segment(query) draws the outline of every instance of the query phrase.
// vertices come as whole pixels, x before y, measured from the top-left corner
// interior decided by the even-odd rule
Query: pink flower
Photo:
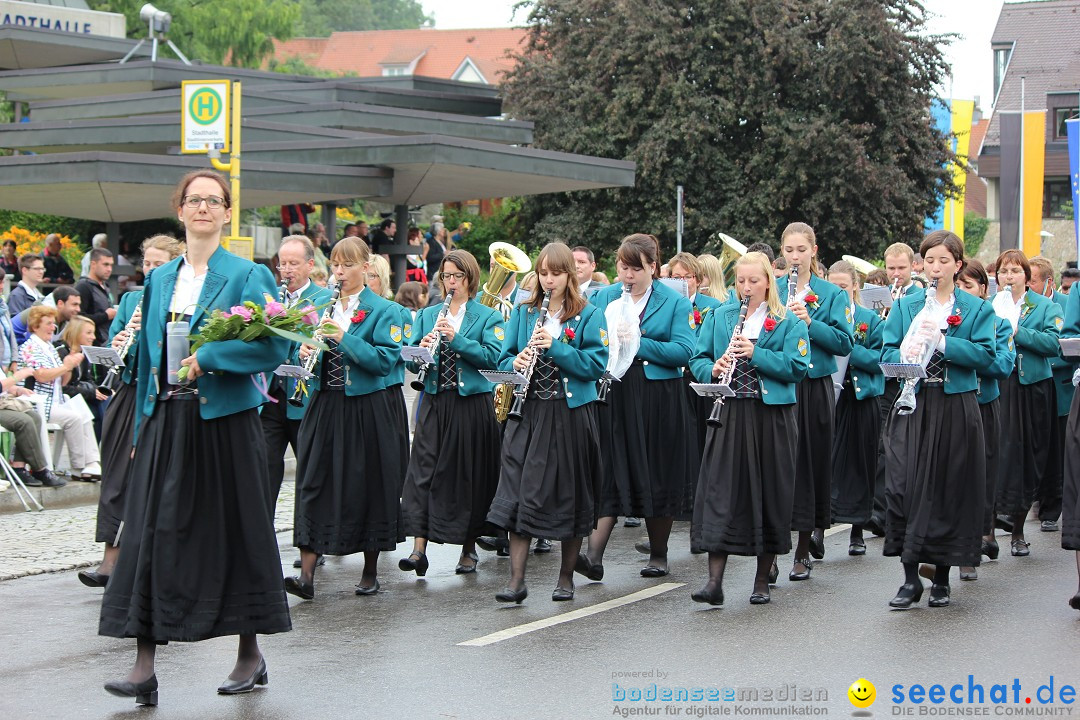
[[[301,309],[303,315],[303,321],[309,325],[316,325],[319,321],[319,316],[314,306],[308,305]]]
[[[286,309],[280,302],[274,301],[269,301],[265,307],[265,314],[267,318],[271,318],[281,316],[286,313]]]
[[[252,311],[242,305],[238,305],[230,308],[231,315],[237,315],[243,318],[246,323],[251,322],[253,315]]]

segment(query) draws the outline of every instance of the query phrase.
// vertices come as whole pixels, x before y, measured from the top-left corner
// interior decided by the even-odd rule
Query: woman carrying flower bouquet
[[[137,638],[137,661],[125,679],[105,684],[107,692],[156,705],[158,682],[154,672],[155,646],[170,641],[194,641],[226,635],[240,636],[235,667],[217,691],[225,695],[246,692],[267,682],[267,669],[255,636],[291,630],[288,604],[280,581],[280,560],[269,509],[264,442],[257,410],[264,398],[252,376],[274,370],[285,358],[289,341],[275,336],[248,341],[234,340],[207,342],[182,360],[187,379],[170,384],[167,363],[188,347],[166,333],[166,323],[187,318],[196,333],[215,310],[262,302],[277,291],[270,270],[229,253],[220,245],[222,230],[232,213],[229,181],[213,171],[199,170],[184,175],[172,199],[186,234],[186,254],[159,267],[147,278],[138,343],[135,445],[117,562],[104,593],[99,629],[100,635]]]
[[[870,520],[873,501],[877,461],[877,448],[880,431],[880,411],[878,399],[884,392],[884,376],[880,369],[883,322],[878,314],[860,304],[860,278],[854,267],[846,261],[838,261],[829,268],[828,280],[846,293],[850,299],[849,307],[854,320],[854,346],[849,356],[837,358],[838,369],[832,382],[841,388],[835,411],[834,441],[832,455],[832,522],[851,523],[848,554],[855,556],[865,555],[866,549],[862,527]]]
[[[995,328],[992,307],[980,299],[956,288],[954,282],[963,262],[963,242],[949,231],[934,231],[927,236],[920,247],[926,273],[937,289],[898,300],[885,322],[882,362],[899,363],[903,356],[920,356],[932,351],[924,378],[915,385],[915,410],[902,415],[894,405],[885,426],[885,446],[887,466],[885,556],[900,556],[906,579],[889,605],[896,609],[908,609],[919,601],[923,592],[918,565],[921,561],[936,566],[928,604],[933,608],[950,605],[949,567],[978,565],[981,551],[985,460],[984,437],[976,395],[978,384],[976,371],[990,365],[995,356]]]
[[[798,428],[795,405],[797,383],[804,377],[809,365],[809,338],[805,324],[782,305],[769,261],[764,254],[748,253],[737,261],[735,296],[749,299],[742,332],[733,338],[741,306],[732,302],[719,307],[706,318],[690,366],[699,382],[713,383],[735,363],[730,387],[736,392],[720,406],[719,425],[708,428],[695,499],[691,537],[692,550],[709,552],[709,580],[703,588],[691,594],[693,601],[721,606],[724,601],[722,582],[729,554],[758,557],[750,603],[763,604],[770,602],[770,575],[776,556],[791,551],[790,529],[795,477],[792,472],[796,460]]]
[[[330,348],[320,354],[314,373],[321,379],[300,428],[297,457],[294,543],[301,551],[301,575],[285,578],[286,591],[304,599],[314,598],[314,573],[318,555],[347,555],[363,551],[365,562],[361,580],[354,589],[358,596],[378,593],[377,564],[380,551],[394,549],[404,538],[399,498],[404,471],[387,378],[399,359],[404,330],[400,306],[365,288],[365,274],[372,271],[368,245],[357,237],[347,237],[338,242],[331,251],[330,266],[341,292],[321,330]],[[305,345],[300,352],[302,361],[316,349]]]

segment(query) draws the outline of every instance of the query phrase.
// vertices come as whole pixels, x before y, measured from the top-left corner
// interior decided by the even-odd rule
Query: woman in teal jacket
[[[706,317],[690,366],[698,382],[712,383],[735,362],[731,385],[736,394],[719,407],[718,425],[708,428],[695,497],[691,535],[691,550],[709,553],[709,578],[705,586],[691,596],[694,601],[720,606],[724,600],[722,582],[729,554],[757,556],[757,568],[750,603],[763,604],[770,602],[770,574],[776,555],[791,551],[790,523],[794,488],[793,470],[797,453],[796,384],[804,377],[809,365],[809,339],[806,327],[780,304],[776,283],[767,256],[750,252],[736,263],[736,296],[749,298],[743,331],[732,339],[741,307],[733,302],[719,307]]]
[[[934,303],[927,307],[929,292],[901,299],[891,310],[885,325],[882,362],[899,364],[902,355],[920,355],[928,345],[934,349],[923,380],[918,381],[915,411],[901,415],[894,406],[884,430],[887,465],[885,556],[900,556],[906,580],[889,604],[896,609],[908,609],[919,601],[923,592],[918,565],[921,561],[935,566],[929,606],[944,607],[950,603],[949,567],[979,565],[984,494],[985,452],[983,430],[976,397],[976,371],[993,363],[995,348],[993,313],[984,301],[954,287],[955,278],[963,263],[963,242],[949,231],[929,233],[920,248],[927,276],[938,283]],[[919,324],[907,335],[916,319]]]
[[[300,427],[297,454],[294,544],[301,550],[301,574],[285,579],[286,591],[304,599],[314,598],[314,573],[318,555],[345,555],[364,552],[364,571],[354,591],[358,596],[378,593],[377,564],[380,551],[395,549],[404,538],[399,499],[403,472],[399,441],[386,380],[399,359],[404,330],[399,306],[365,288],[365,273],[370,270],[370,253],[365,241],[350,236],[335,244],[329,262],[342,290],[325,325],[333,329],[323,333],[330,349],[321,353],[315,372],[321,379]],[[305,345],[300,352],[302,360],[313,350]]]
[[[158,684],[154,669],[156,644],[172,641],[194,641],[226,635],[240,635],[236,664],[218,693],[241,694],[267,682],[267,670],[255,636],[291,630],[287,600],[281,586],[280,561],[269,505],[263,437],[257,410],[264,398],[252,376],[278,368],[287,355],[289,341],[274,336],[247,342],[238,339],[206,343],[181,362],[190,371],[184,384],[168,383],[166,322],[187,318],[196,332],[215,309],[227,310],[248,301],[262,304],[277,295],[273,277],[267,268],[231,254],[220,245],[222,229],[232,214],[229,180],[211,170],[195,170],[183,177],[172,200],[186,233],[186,253],[148,275],[142,301],[142,320],[138,340],[135,453],[130,470],[119,558],[103,595],[99,634],[137,638],[138,653],[134,667],[124,680],[106,683],[105,690],[146,705],[156,704]]]
[[[453,293],[445,317],[440,317],[444,304],[425,308],[419,312],[412,334],[415,343],[432,351],[438,345],[436,364],[425,375],[424,401],[420,407],[402,498],[405,533],[415,538],[412,553],[399,561],[399,568],[424,577],[429,565],[426,550],[428,541],[462,545],[462,552],[455,572],[465,575],[476,571],[475,537],[486,534],[486,518],[499,477],[500,429],[495,419],[492,395],[493,385],[478,372],[495,368],[505,331],[501,313],[474,300],[480,284],[480,268],[474,257],[464,250],[455,250],[444,255],[437,277],[444,296]]]
[[[604,464],[598,526],[590,537],[587,553],[579,557],[578,572],[593,580],[601,580],[604,572],[602,562],[607,543],[618,515],[645,517],[650,543],[650,559],[640,573],[644,577],[661,577],[668,574],[668,542],[674,517],[688,513],[692,506],[692,492],[700,461],[695,425],[682,374],[694,350],[696,326],[690,300],[658,281],[658,241],[651,235],[637,234],[626,237],[618,250],[617,265],[620,282],[606,288],[594,295],[592,301],[601,311],[623,296],[623,287],[629,285],[633,316],[637,316],[641,337],[637,355],[620,381],[612,384],[607,405],[598,409]]]
[[[1074,393],[1067,427],[1064,454],[1063,479],[1062,535],[1061,542],[1062,548],[1074,552],[1078,576],[1080,582],[1080,393]],[[1080,292],[1070,292],[1067,303],[1064,326],[1061,335],[1067,338],[1080,338]],[[1067,601],[1073,609],[1080,610],[1080,589]]]
[[[781,238],[781,249],[789,268],[799,266],[799,276],[780,283],[780,299],[798,320],[806,324],[810,341],[810,358],[807,376],[798,386],[799,453],[795,468],[795,495],[791,529],[799,532],[793,567],[788,578],[794,581],[809,579],[812,566],[811,557],[824,558],[824,531],[831,523],[831,480],[835,395],[831,376],[838,368],[834,357],[849,355],[853,346],[853,323],[849,299],[845,293],[813,272],[817,264],[817,245],[814,230],[808,224],[796,222],[786,226]],[[788,296],[792,279],[796,280],[792,296]]]
[[[601,469],[600,449],[595,411],[596,384],[606,368],[608,343],[603,313],[585,301],[578,288],[573,254],[564,243],[547,244],[535,262],[539,283],[530,300],[515,307],[509,321],[499,361],[500,370],[525,372],[536,357],[520,418],[508,417],[503,438],[501,475],[488,517],[489,521],[509,531],[511,575],[507,588],[495,596],[498,601],[520,603],[526,598],[525,571],[531,537],[561,540],[561,569],[552,600],[562,601],[574,599],[573,576],[583,538],[595,528]],[[540,325],[540,310],[545,294],[549,294],[547,320]]]
[[[836,358],[839,366],[833,382],[841,388],[835,411],[835,430],[832,454],[832,522],[851,523],[848,554],[854,556],[866,555],[863,527],[870,520],[874,495],[880,422],[879,398],[884,394],[884,376],[881,371],[880,364],[884,323],[878,314],[860,304],[860,278],[854,267],[846,261],[839,261],[830,267],[828,280],[843,290],[850,299],[849,308],[854,319],[854,346],[849,356]]]
[[[1029,544],[1024,538],[1024,524],[1036,494],[1046,478],[1059,474],[1061,449],[1057,447],[1056,423],[1056,398],[1050,359],[1059,355],[1059,336],[1063,323],[1063,311],[1057,303],[1027,288],[1031,276],[1030,264],[1020,250],[1006,250],[996,260],[998,284],[1002,290],[992,300],[994,311],[1011,324],[1016,351],[1016,364],[1008,378],[1001,381],[1001,446],[995,512],[1009,516],[1012,521],[1011,552],[1013,556],[1029,556]]]

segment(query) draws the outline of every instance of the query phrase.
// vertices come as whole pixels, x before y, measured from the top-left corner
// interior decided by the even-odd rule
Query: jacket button
[[[158,374],[158,370],[156,367],[152,367],[150,373],[153,376]]]
[[[573,396],[574,395],[570,392],[566,392],[566,397],[568,398],[572,398]]]
[[[462,387],[466,386],[464,385],[466,384],[462,381],[463,382],[459,382],[459,386]]]
[[[852,376],[853,382],[857,382],[858,381],[858,377],[856,376]]]
[[[650,363],[647,361],[643,361],[642,365],[647,365]]]
[[[857,387],[854,388],[857,393],[860,392],[861,392],[861,388]]]
[[[809,363],[808,367],[811,369],[815,368],[814,367],[813,363]]]
[[[351,379],[347,379],[349,380],[346,380],[345,384],[351,386]]]
[[[157,346],[160,347],[162,346],[162,341],[158,340],[160,341],[157,341]]]
[[[205,397],[200,397],[200,404],[206,405],[208,401],[209,400]]]
[[[762,393],[763,395],[767,395],[768,394],[768,390],[764,388],[762,388]]]

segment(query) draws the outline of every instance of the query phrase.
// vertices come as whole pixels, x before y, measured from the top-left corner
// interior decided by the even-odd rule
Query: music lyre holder
[[[901,379],[922,379],[926,378],[926,369],[924,365],[916,363],[880,363],[879,366],[886,377]]]
[[[735,393],[729,385],[700,383],[690,383],[690,387],[699,395],[703,397],[715,398],[722,397],[734,397]]]
[[[480,374],[489,381],[497,385],[508,383],[518,386],[526,384],[526,377],[515,371],[507,371],[479,370]]]

